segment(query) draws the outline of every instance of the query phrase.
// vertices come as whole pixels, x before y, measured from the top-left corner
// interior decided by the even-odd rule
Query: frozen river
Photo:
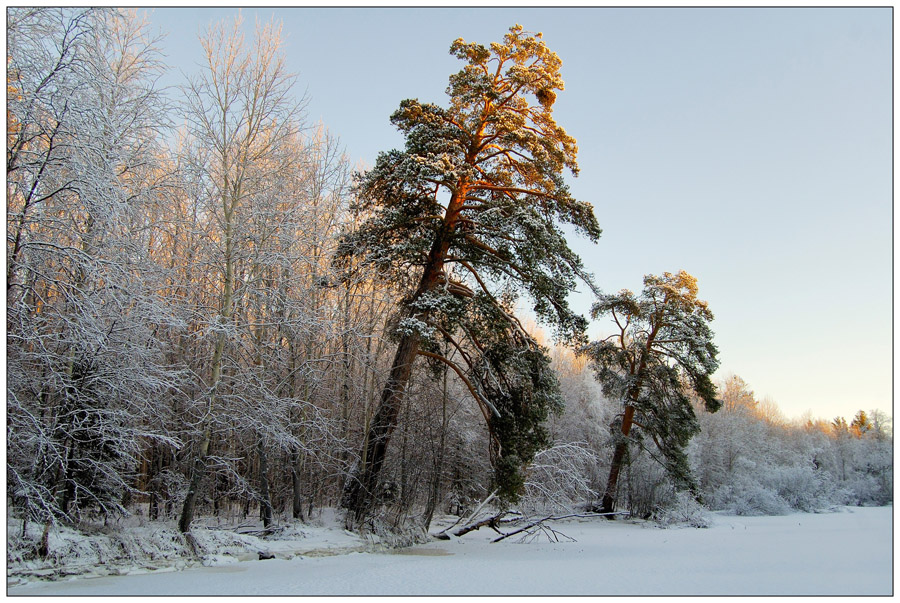
[[[664,529],[625,521],[577,520],[553,525],[577,542],[489,542],[494,533],[486,529],[447,542],[436,542],[397,553],[357,553],[328,557],[299,557],[289,560],[244,561],[217,567],[201,567],[182,571],[74,579],[50,583],[33,583],[7,589],[9,595],[532,595],[892,595],[892,507],[875,508],[847,508],[845,512],[764,517],[715,516],[714,525],[707,529],[681,528]]]

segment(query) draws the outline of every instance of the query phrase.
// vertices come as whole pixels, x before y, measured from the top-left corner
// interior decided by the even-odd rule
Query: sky
[[[463,64],[447,53],[456,37],[485,44],[499,40],[514,23],[543,34],[546,44],[561,57],[565,88],[554,105],[555,120],[578,140],[580,175],[566,178],[575,197],[592,204],[603,234],[597,245],[573,236],[570,241],[603,292],[641,291],[643,275],[686,270],[698,279],[699,296],[710,304],[721,366],[715,377],[740,376],[757,395],[775,402],[787,418],[850,418],[859,410],[892,410],[892,8],[293,8],[241,9],[248,37],[256,20],[282,22],[288,66],[297,76],[297,94],[307,96],[307,119],[322,122],[341,142],[355,166],[372,166],[378,153],[404,145],[388,118],[406,97],[447,106],[446,82]],[[199,36],[211,22],[235,18],[238,8],[157,8],[150,13],[152,26],[167,35],[160,46],[173,70],[162,82],[173,86],[201,68]],[[585,290],[572,294],[572,306],[587,315],[592,301]],[[600,321],[590,328],[596,338],[607,331]]]

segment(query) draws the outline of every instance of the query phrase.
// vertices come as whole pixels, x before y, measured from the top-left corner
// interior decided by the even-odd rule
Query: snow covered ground
[[[790,515],[773,517],[742,517],[715,515],[711,528],[660,528],[651,523],[578,519],[554,523],[553,527],[577,541],[550,542],[545,538],[525,544],[512,538],[496,543],[489,542],[497,533],[483,529],[458,538],[390,552],[365,552],[356,538],[337,529],[329,542],[322,531],[307,538],[305,555],[300,542],[274,541],[270,548],[279,557],[271,561],[223,556],[214,566],[150,571],[133,567],[134,575],[74,578],[56,582],[35,581],[8,588],[8,595],[577,595],[892,595],[892,507],[846,508],[839,513]],[[329,548],[343,554],[322,556]]]

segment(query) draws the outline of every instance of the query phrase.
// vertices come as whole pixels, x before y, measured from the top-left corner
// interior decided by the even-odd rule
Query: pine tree
[[[340,252],[343,257],[364,256],[364,266],[409,287],[396,324],[397,349],[392,368],[362,450],[360,467],[345,489],[344,505],[351,511],[347,521],[360,523],[375,500],[378,478],[416,356],[426,356],[432,364],[451,367],[481,407],[490,429],[498,485],[507,499],[514,499],[522,466],[547,439],[540,421],[561,402],[545,351],[521,326],[511,311],[521,290],[531,298],[536,315],[555,327],[557,337],[580,342],[587,322],[568,307],[566,296],[579,279],[591,284],[578,256],[569,249],[559,223],[567,223],[593,241],[601,235],[590,204],[574,200],[562,178],[566,168],[577,176],[576,141],[555,123],[551,114],[557,90],[563,90],[559,57],[548,49],[541,38],[517,25],[500,42],[486,46],[457,39],[449,51],[467,65],[449,79],[449,108],[406,99],[390,119],[406,137],[405,149],[380,154],[374,167],[358,180],[359,211],[371,218],[352,236],[346,237]],[[450,346],[461,360],[453,361],[441,353],[440,343]]]
[[[710,375],[718,368],[717,352],[708,323],[714,318],[705,301],[697,299],[697,280],[684,270],[677,274],[649,275],[644,278],[644,291],[637,297],[627,289],[612,295],[601,295],[592,308],[593,318],[611,315],[617,331],[602,341],[592,343],[584,349],[593,362],[596,375],[607,397],[621,400],[625,408],[620,423],[616,422],[615,429],[620,432],[615,448],[608,480],[601,507],[602,512],[611,512],[614,506],[618,476],[625,459],[633,425],[652,439],[664,459],[663,463],[677,486],[696,491],[683,448],[700,429],[688,396],[691,389],[701,399],[709,413],[722,407]]]
[[[866,412],[861,410],[856,413],[850,426],[854,434],[858,437],[860,437],[864,434],[872,429],[872,424]]]

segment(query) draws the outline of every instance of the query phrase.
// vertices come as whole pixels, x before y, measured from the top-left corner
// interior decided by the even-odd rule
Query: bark
[[[399,344],[388,380],[382,393],[380,404],[367,434],[367,440],[363,453],[364,462],[354,477],[348,482],[344,495],[344,505],[350,512],[356,525],[362,522],[373,504],[379,475],[383,465],[388,443],[396,424],[406,387],[410,377],[412,366],[417,354],[420,338],[418,334],[414,333],[403,336]]]
[[[183,533],[188,533],[194,515],[196,503],[200,485],[205,472],[207,455],[210,441],[208,432],[206,432],[200,444],[199,450],[193,465],[189,487],[183,505],[179,523],[179,530]]]
[[[615,448],[605,493],[602,500],[600,513],[612,513],[615,507],[617,484],[619,473],[624,462],[627,449],[627,443],[624,439],[617,444]],[[633,405],[627,405],[624,414],[621,431],[624,437],[628,438],[633,421],[635,409]],[[615,515],[609,515],[608,518],[613,519]]]
[[[267,459],[263,441],[260,437],[258,441],[259,473],[260,489],[260,518],[263,522],[264,528],[268,528],[272,522],[273,513],[269,489]]]

